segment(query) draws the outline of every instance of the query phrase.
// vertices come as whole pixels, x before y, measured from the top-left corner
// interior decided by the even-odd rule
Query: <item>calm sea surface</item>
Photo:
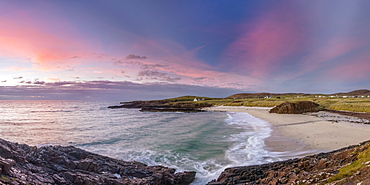
[[[106,109],[107,106],[114,105],[118,102],[92,101],[6,101],[0,100],[0,137],[7,140],[32,145],[71,145],[104,155],[125,160],[134,160],[151,165],[162,165],[175,168],[179,171],[192,170],[197,172],[196,181],[192,184],[204,184],[217,177],[226,167],[259,164],[279,160],[278,155],[265,149],[264,140],[271,135],[272,130],[270,124],[260,119],[253,117],[246,113],[207,112],[201,113],[161,113],[141,112],[137,109]]]

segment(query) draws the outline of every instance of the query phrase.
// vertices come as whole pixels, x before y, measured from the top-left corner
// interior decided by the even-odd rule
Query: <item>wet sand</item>
[[[272,108],[258,107],[244,107],[240,106],[236,107],[230,106],[215,106],[213,107],[205,108],[206,111],[244,112],[253,116],[269,122],[272,126],[274,130],[270,138],[266,139],[266,147],[278,154],[286,155],[289,154],[293,156],[307,155],[320,152],[334,150],[349,146],[358,144],[364,141],[370,140],[370,125],[355,123],[351,123],[343,120],[337,121],[329,121],[323,117],[318,117],[313,115],[293,114],[281,114],[271,113],[267,112]]]

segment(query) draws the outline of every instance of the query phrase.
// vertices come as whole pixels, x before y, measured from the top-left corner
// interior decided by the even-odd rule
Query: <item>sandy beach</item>
[[[304,152],[300,155],[307,155],[311,152],[316,153],[319,151],[326,151],[339,149],[351,145],[359,144],[364,141],[370,140],[370,125],[355,123],[351,123],[343,120],[337,121],[329,121],[324,117],[318,117],[313,115],[291,114],[283,114],[269,113],[270,108],[260,107],[244,107],[222,106],[213,106],[215,107],[204,108],[208,111],[246,112],[251,115],[269,122],[273,127],[274,130],[271,137],[266,142],[267,147],[272,149],[272,151],[279,152],[289,151],[299,155],[299,152]],[[335,115],[330,114],[335,118],[337,116]],[[321,113],[325,115],[327,113]]]

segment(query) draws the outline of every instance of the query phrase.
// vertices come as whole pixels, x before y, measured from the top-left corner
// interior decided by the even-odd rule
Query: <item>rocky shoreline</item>
[[[208,184],[209,185],[261,184],[266,184],[270,185],[283,184],[343,184],[347,185],[360,184],[370,184],[370,140],[357,145],[351,146],[331,152],[318,154],[301,158],[292,159],[268,164],[250,166],[226,168],[219,177]],[[342,168],[350,164],[358,165],[351,170]]]
[[[130,162],[114,159],[85,151],[81,149],[70,146],[48,146],[38,147],[15,143],[0,139],[0,185],[11,184],[15,185],[22,184],[95,184],[100,185],[104,184],[121,185],[127,184],[178,185],[184,185],[189,184],[195,179],[195,172],[189,171],[175,173],[175,169],[159,166],[148,166],[142,163],[136,162]],[[208,185],[262,184],[276,185],[279,184],[344,184],[348,185],[357,184],[370,184],[370,140],[357,145],[351,146],[327,153],[322,153],[310,156],[266,164],[258,165],[226,168],[218,178],[208,183]],[[351,170],[343,173],[343,169],[354,164],[358,165]]]
[[[348,112],[340,113],[337,111],[331,111],[325,110],[327,111],[323,111],[312,113],[307,113],[305,114],[310,115],[322,118],[322,119],[333,122],[342,122],[358,124],[370,124],[370,117],[365,114],[369,114],[367,113],[360,113]],[[358,114],[359,116],[354,116]],[[362,116],[362,115],[366,115],[367,116]]]
[[[160,166],[148,166],[142,163],[132,161],[130,162],[114,159],[85,151],[81,149],[70,146],[48,146],[38,147],[15,143],[0,139],[0,185],[7,184],[125,184],[151,184],[155,185],[164,184],[172,185],[173,184],[189,184],[195,180],[195,172],[189,171],[175,173],[176,169]],[[208,184],[213,185],[254,184],[344,184],[348,185],[355,184],[370,184],[370,141],[352,146],[330,152],[284,161],[267,164],[251,166],[235,167],[225,169],[219,177]],[[112,108],[141,108],[145,111],[158,111],[155,109],[160,109],[160,111],[169,111],[178,109],[185,110],[201,110],[200,108],[208,105],[199,104],[197,107],[192,107],[184,103],[180,103],[173,107],[167,106],[162,106],[167,102],[159,101],[139,101],[126,103],[117,107],[109,107]],[[338,114],[328,116],[329,112],[320,112],[316,113],[306,113],[317,117],[323,117],[329,121],[357,123],[368,123],[368,121],[358,117],[356,119],[351,115],[338,116]],[[342,173],[344,167],[356,163],[360,166],[338,178],[337,175]]]
[[[347,119],[351,119],[351,118],[355,117],[361,120],[362,121],[358,121],[358,123],[361,123],[370,124],[370,113],[355,112],[343,111],[329,110],[325,110],[328,112],[341,115],[347,117]]]
[[[43,184],[78,184],[111,185],[142,184],[161,185],[165,184],[172,185],[186,185],[191,183],[195,177],[195,172],[189,171],[175,173],[175,169],[161,166],[148,166],[142,163],[136,162],[128,162],[107,157],[96,154],[71,146],[48,146],[38,147],[15,143],[0,139],[0,185],[9,184],[15,185],[24,184],[40,185]]]

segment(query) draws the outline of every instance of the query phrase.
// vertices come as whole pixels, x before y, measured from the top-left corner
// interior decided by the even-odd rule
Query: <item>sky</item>
[[[78,1],[66,0],[14,0],[10,1],[0,0],[0,99],[21,100],[25,99],[72,100],[141,100],[158,99],[189,95],[216,97],[223,97],[242,92],[276,92],[329,93],[346,92],[358,89],[370,89],[370,1],[366,0],[261,0],[257,1],[253,0],[188,0],[184,1],[160,0],[123,1],[119,0],[82,0]]]

